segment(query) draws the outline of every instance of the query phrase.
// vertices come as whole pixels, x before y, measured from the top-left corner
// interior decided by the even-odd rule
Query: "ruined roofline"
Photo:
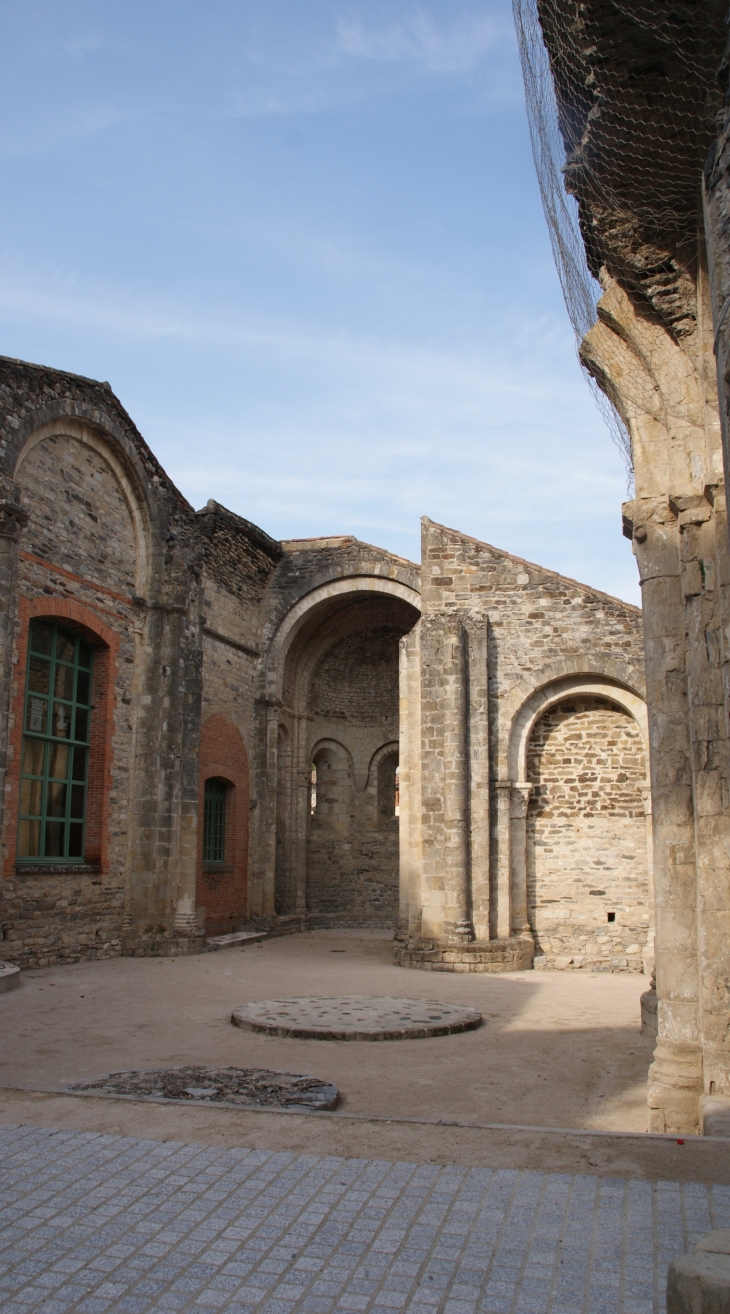
[[[130,436],[150,474],[155,475],[170,489],[180,506],[190,513],[195,510],[184,496],[167,473],[151,449],[122,403],[114,392],[109,381],[101,381],[69,371],[62,370],[49,366],[0,355],[0,388],[2,385],[4,372],[11,376],[13,369],[32,374],[41,377],[63,380],[90,388],[102,390],[113,403],[130,432]],[[104,405],[107,398],[101,398]]]
[[[214,527],[219,528],[220,522],[224,522],[225,529],[241,533],[253,543],[267,553],[270,558],[275,561],[280,561],[283,555],[282,546],[280,542],[269,535],[261,527],[232,511],[211,498],[206,505],[195,513],[197,519],[204,517],[217,517],[219,523]]]
[[[379,546],[360,540],[355,535],[331,535],[329,536],[317,536],[309,538],[281,540],[281,546],[285,551],[318,550],[333,548],[344,548],[354,546],[366,547],[394,560],[419,569],[419,564],[408,558],[403,557]]]
[[[440,529],[461,539],[486,548],[498,557],[539,572],[543,575],[576,587],[582,591],[607,600],[638,614],[642,615],[642,608],[569,577],[508,552],[473,536],[468,535],[460,531],[433,521],[424,515],[422,519],[422,524],[432,526],[436,529]]]
[[[20,358],[13,358],[0,354],[0,365],[6,364],[19,366],[25,369],[36,370],[46,374],[50,374],[103,388],[114,396],[113,390],[109,381],[101,381],[89,376],[84,376],[72,371],[63,370],[58,368],[24,360]]]

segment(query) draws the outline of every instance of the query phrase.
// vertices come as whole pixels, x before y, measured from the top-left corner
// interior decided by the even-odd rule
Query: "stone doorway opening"
[[[399,761],[399,644],[420,617],[416,608],[401,598],[382,592],[357,592],[324,599],[310,610],[288,649],[283,668],[282,703],[278,713],[277,748],[275,911],[279,917],[306,915],[308,926],[377,926],[395,928],[398,915],[399,855],[397,776]]]

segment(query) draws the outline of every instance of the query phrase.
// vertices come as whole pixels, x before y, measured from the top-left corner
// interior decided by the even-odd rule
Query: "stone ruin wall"
[[[200,774],[200,798],[206,779],[215,774],[237,783],[227,801],[225,872],[202,869],[202,827],[199,823],[196,898],[198,922],[212,935],[239,929],[247,922],[251,909],[252,832],[258,819],[252,778],[256,763],[256,706],[261,648],[261,603],[266,588],[282,556],[281,546],[257,527],[212,501],[196,515],[196,529],[206,551],[202,576],[202,693],[201,740],[206,746]]]
[[[528,915],[536,940],[535,968],[640,971],[650,923],[646,805],[647,779],[644,747],[638,726],[626,711],[601,698],[570,698],[550,708],[538,720],[531,735],[528,756],[528,779],[533,785],[527,824]]]
[[[446,861],[469,845],[471,911],[477,940],[506,938],[522,928],[514,864],[515,824],[500,803],[517,767],[510,759],[513,719],[534,691],[572,673],[592,673],[640,692],[643,686],[642,613],[634,607],[427,520],[423,532],[422,709],[421,789],[423,800],[423,908],[446,910],[445,920],[458,912],[459,871],[446,872]],[[549,772],[528,812],[530,912],[538,937],[538,956],[550,964],[568,958],[612,970],[641,970],[649,920],[647,881],[647,820],[639,780],[647,781],[642,738],[632,719],[618,711],[593,710],[582,733],[581,765],[569,811],[557,821],[549,812],[563,768],[552,757],[550,716],[537,725],[531,755],[532,772]],[[449,748],[449,772],[444,774],[442,720],[455,746],[459,740],[459,671],[455,645],[461,632],[487,634],[489,764],[480,757],[470,765],[466,787],[472,790],[470,834],[461,839],[462,804],[448,801],[447,792],[455,788],[457,755]],[[621,758],[630,758],[630,788],[621,779],[625,767],[615,764],[613,740],[618,723],[622,726]],[[604,844],[602,882],[594,881],[595,840],[599,833]],[[588,876],[591,889],[606,889],[606,896],[588,896],[592,903],[583,905],[582,886]],[[483,815],[488,795],[489,834],[482,835],[473,823]],[[602,764],[597,807],[594,780],[597,760]],[[607,911],[616,912],[616,923],[607,923]]]
[[[315,760],[319,760],[316,811],[311,815],[307,848],[307,904],[312,922],[324,917],[328,923],[341,918],[351,925],[396,926],[398,906],[398,821],[394,814],[383,816],[378,799],[378,761],[372,758],[391,744],[382,766],[384,771],[398,746],[398,647],[401,630],[388,625],[369,624],[336,642],[319,663],[313,676],[310,694],[314,743],[324,742]]]
[[[6,847],[4,893],[0,907],[3,930],[3,954],[23,968],[111,957],[120,954],[128,853],[132,732],[131,704],[135,693],[135,610],[130,599],[134,593],[135,541],[130,512],[114,472],[99,453],[69,436],[51,436],[37,443],[26,455],[18,473],[18,485],[30,518],[22,537],[19,580],[21,594],[43,612],[47,600],[79,605],[98,617],[118,635],[114,718],[110,727],[113,747],[108,869],[103,873],[88,866],[76,869],[16,867],[14,851],[18,797],[16,743],[11,747],[8,807],[13,813],[8,830],[11,852]],[[15,644],[10,736],[19,741],[26,674],[24,647],[21,662]],[[24,605],[16,632],[27,631],[28,611]],[[98,662],[93,698],[99,701]]]

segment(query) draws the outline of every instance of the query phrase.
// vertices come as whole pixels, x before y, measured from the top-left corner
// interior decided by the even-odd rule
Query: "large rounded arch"
[[[266,696],[270,699],[281,698],[286,655],[298,634],[313,617],[337,610],[337,605],[372,596],[396,598],[413,609],[412,625],[420,614],[420,595],[415,588],[392,579],[363,575],[333,580],[314,589],[296,602],[280,623],[272,639],[266,659]]]
[[[527,780],[526,767],[527,748],[532,730],[537,720],[551,706],[570,696],[592,696],[605,698],[623,708],[636,722],[641,732],[648,756],[649,741],[647,708],[644,699],[636,690],[626,686],[607,676],[602,676],[594,672],[576,672],[542,683],[527,696],[512,718],[508,754],[508,775],[512,781],[523,781]]]
[[[397,822],[392,836],[383,826],[378,832],[377,793],[367,789],[369,768],[374,754],[386,743],[397,743],[399,731],[399,642],[420,618],[418,591],[399,580],[364,574],[322,582],[295,602],[279,624],[269,647],[265,668],[269,728],[268,791],[270,809],[275,801],[275,816],[269,815],[275,908],[279,914],[304,914],[344,924],[394,925],[397,914]],[[310,783],[315,753],[336,742],[341,748],[340,772],[334,760],[323,764],[337,780],[337,808],[310,810]]]
[[[78,444],[99,458],[110,473],[118,489],[130,519],[134,541],[134,589],[137,596],[147,595],[150,566],[151,513],[142,481],[116,438],[101,427],[73,417],[64,416],[47,422],[32,430],[18,453],[12,475],[23,492],[25,468],[31,463],[40,445],[55,440],[64,440]]]
[[[513,715],[509,736],[511,887],[515,922],[535,937],[536,965],[640,971],[653,937],[648,721],[645,702],[638,691],[608,676],[586,671],[560,675],[533,688]]]

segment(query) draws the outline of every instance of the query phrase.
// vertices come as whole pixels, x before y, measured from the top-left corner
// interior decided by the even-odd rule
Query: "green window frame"
[[[206,865],[224,863],[225,859],[226,803],[228,788],[225,782],[217,778],[209,778],[204,785],[203,838],[202,860]]]
[[[36,619],[30,623],[23,724],[17,861],[76,864],[84,861],[91,709],[91,696],[93,653],[89,644],[79,635],[58,622]]]

